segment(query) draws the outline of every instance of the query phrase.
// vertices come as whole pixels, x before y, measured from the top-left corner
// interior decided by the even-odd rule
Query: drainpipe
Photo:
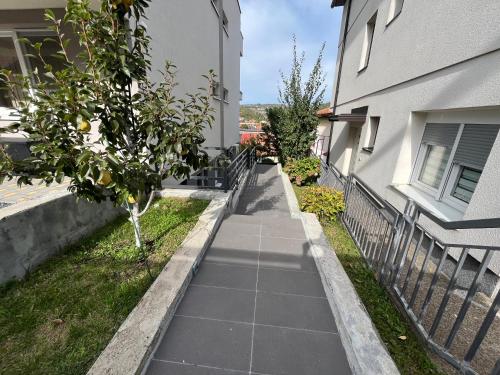
[[[338,99],[340,83],[342,69],[344,56],[345,47],[349,26],[350,13],[351,9],[352,0],[348,0],[347,10],[344,28],[341,49],[339,63],[336,80],[336,84],[334,96],[333,109],[333,114],[336,114]],[[329,138],[328,145],[328,150],[326,163],[329,164],[330,160],[331,141],[332,139],[333,127],[334,121],[330,120],[331,123],[330,128]]]
[[[220,115],[220,147],[222,153],[225,149],[224,144],[224,84],[224,32],[224,13],[223,0],[220,0],[216,3],[218,4],[219,20],[219,91],[220,105],[219,109]]]

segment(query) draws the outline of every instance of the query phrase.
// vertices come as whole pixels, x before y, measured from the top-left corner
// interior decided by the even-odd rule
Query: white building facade
[[[152,39],[151,46],[152,68],[151,77],[154,82],[161,79],[159,71],[167,59],[177,66],[177,82],[176,95],[182,96],[186,93],[196,92],[199,87],[207,87],[207,80],[202,76],[213,70],[220,84],[214,87],[213,107],[215,111],[216,120],[212,128],[205,130],[205,146],[209,154],[213,155],[239,142],[240,62],[243,51],[243,37],[240,30],[241,24],[241,10],[238,0],[153,0],[148,9],[146,21],[148,32]],[[23,37],[43,39],[50,34],[43,16],[45,8],[52,8],[58,16],[64,15],[65,0],[2,0],[0,4],[0,68],[6,68],[27,74],[32,67],[17,39]],[[5,95],[0,95],[0,126],[6,126],[16,119],[11,100]],[[11,150],[23,156],[27,151],[22,137],[0,137],[0,143],[9,143]],[[92,0],[97,5],[100,0]],[[76,54],[76,46],[72,47]]]
[[[335,114],[331,134],[329,162],[344,174],[355,174],[380,196],[402,211],[409,197],[445,221],[496,218],[500,217],[500,135],[500,1],[486,0],[479,4],[464,0],[421,1],[415,0],[334,0],[332,6],[344,6],[339,46],[336,77],[331,105]],[[430,230],[445,240],[462,241],[493,245],[500,244],[500,229],[463,230],[445,231],[429,222]],[[500,275],[500,260],[497,255],[490,268]]]

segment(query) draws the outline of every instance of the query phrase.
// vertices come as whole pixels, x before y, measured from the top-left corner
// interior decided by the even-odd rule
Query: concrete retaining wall
[[[47,195],[42,198],[16,204],[0,210],[0,284],[15,278],[22,278],[27,272],[64,248],[106,224],[118,216],[123,211],[113,206],[110,202],[99,204],[92,203],[82,200],[77,201],[75,197],[68,192]]]

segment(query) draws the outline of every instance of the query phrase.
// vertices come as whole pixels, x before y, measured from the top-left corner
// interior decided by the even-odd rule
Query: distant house
[[[317,136],[315,142],[311,148],[312,152],[316,155],[325,161],[328,153],[328,148],[331,124],[329,119],[334,111],[329,107],[325,108],[321,109],[315,114],[319,117],[319,122],[317,130]]]
[[[241,33],[241,12],[239,0],[218,1],[214,0],[200,1],[168,0],[170,1],[152,1],[147,12],[147,29],[151,39],[151,55],[152,63],[151,78],[154,83],[162,78],[159,70],[163,68],[165,60],[171,60],[177,67],[177,79],[179,84],[176,89],[176,94],[180,96],[206,86],[206,80],[201,76],[208,73],[210,69],[214,70],[218,80],[213,89],[213,106],[216,112],[214,125],[204,133],[206,140],[204,145],[211,154],[217,154],[221,148],[227,148],[239,142],[240,58],[243,53],[243,37]],[[43,69],[42,65],[24,55],[28,52],[18,40],[22,37],[34,42],[41,41],[53,34],[43,16],[45,8],[52,8],[58,17],[62,17],[67,0],[2,0],[0,4],[0,68],[6,68],[27,75],[34,68]],[[4,92],[0,92],[0,127],[8,125],[16,119],[15,102]],[[26,140],[22,137],[7,137],[0,135],[0,144],[9,144],[11,150],[21,155],[27,152],[25,144]],[[73,55],[78,51],[78,42],[74,39],[69,48]],[[43,50],[47,58],[57,50],[55,46]],[[96,7],[100,4],[100,0],[92,0],[91,4]],[[52,58],[51,63],[58,67],[58,60]]]
[[[496,0],[483,0],[480,6],[472,6],[469,0],[456,0],[452,2],[434,1],[425,2],[394,0],[334,0],[331,7],[344,6],[333,96],[332,137],[330,141],[329,162],[344,174],[355,174],[376,193],[401,211],[410,198],[444,221],[496,218],[500,216],[500,196],[497,189],[500,184],[500,33],[500,2]],[[429,224],[430,230],[448,241],[466,240],[493,246],[500,244],[500,228],[492,229],[480,236],[467,230],[448,232]],[[489,267],[500,275],[500,257],[497,253]]]

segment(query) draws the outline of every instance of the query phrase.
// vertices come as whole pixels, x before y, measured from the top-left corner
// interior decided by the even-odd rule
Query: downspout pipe
[[[333,105],[332,110],[334,116],[336,114],[338,99],[342,69],[343,64],[345,47],[349,26],[350,15],[352,0],[348,0],[347,10],[343,33],[340,55],[339,64],[336,79],[336,85],[335,89]],[[330,161],[331,145],[334,121],[330,120],[331,123],[328,144],[327,163],[328,165]],[[332,7],[335,5],[332,3]]]
[[[224,90],[224,29],[224,13],[223,0],[220,0],[216,3],[218,4],[219,18],[219,95],[220,129],[220,149],[223,154],[225,150],[224,127]]]

